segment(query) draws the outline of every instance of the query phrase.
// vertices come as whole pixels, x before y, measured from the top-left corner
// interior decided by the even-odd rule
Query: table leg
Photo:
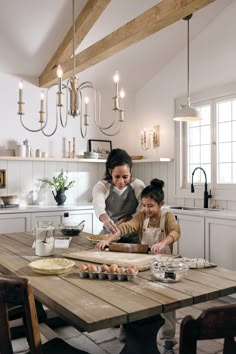
[[[124,328],[126,333],[125,345],[120,353],[121,354],[160,354],[157,348],[156,339],[157,333],[159,329],[164,323],[164,321],[161,316],[157,315],[147,319],[135,321],[127,324],[124,324]]]

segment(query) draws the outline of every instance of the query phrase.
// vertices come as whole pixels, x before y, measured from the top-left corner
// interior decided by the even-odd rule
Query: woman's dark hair
[[[146,198],[148,197],[154,200],[159,204],[164,200],[164,193],[163,189],[164,185],[164,181],[157,179],[153,179],[148,186],[144,188],[141,194],[141,199],[145,197]]]
[[[130,169],[131,172],[132,168],[132,159],[126,151],[118,148],[116,149],[112,149],[108,156],[106,163],[105,177],[103,178],[107,181],[111,181],[112,179],[112,177],[110,173],[110,170],[112,170],[116,167],[119,166],[128,165]]]

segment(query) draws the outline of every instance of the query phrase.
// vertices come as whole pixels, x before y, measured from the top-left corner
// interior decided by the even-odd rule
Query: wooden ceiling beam
[[[110,57],[137,42],[146,38],[151,35],[172,24],[192,13],[215,1],[216,0],[162,0],[156,5],[118,29],[76,55],[75,59],[75,72],[78,73]],[[56,69],[54,68],[46,72],[40,76],[39,81],[40,86],[46,87],[56,81]],[[73,64],[73,60],[71,58],[61,63],[63,71],[63,79],[67,78],[72,75]]]
[[[77,48],[98,19],[105,9],[109,4],[111,0],[88,0],[87,2],[78,16],[75,21],[75,48]],[[39,81],[43,80],[44,76],[47,76],[47,73],[56,68],[59,63],[63,63],[71,57],[73,53],[73,27],[71,27],[63,40],[50,60],[40,77]],[[39,86],[49,86],[45,84]]]

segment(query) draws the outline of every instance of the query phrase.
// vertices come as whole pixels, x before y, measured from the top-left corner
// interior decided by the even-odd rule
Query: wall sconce
[[[144,131],[141,131],[141,144],[142,150],[147,150],[150,148],[154,148],[154,149],[160,146],[160,127],[159,125],[155,125],[152,129],[147,132],[146,128],[144,128]]]

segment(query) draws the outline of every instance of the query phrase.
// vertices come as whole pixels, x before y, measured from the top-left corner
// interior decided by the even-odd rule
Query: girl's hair
[[[141,199],[145,197],[146,198],[148,197],[152,199],[158,203],[159,205],[164,199],[164,193],[163,189],[164,185],[164,181],[157,179],[153,179],[152,181],[151,179],[150,185],[144,188],[141,194]]]
[[[118,148],[111,150],[111,151],[108,156],[106,163],[105,177],[103,178],[107,181],[111,181],[112,179],[112,177],[110,173],[110,170],[114,170],[113,169],[118,166],[128,165],[130,169],[130,173],[132,169],[132,159],[126,151]]]

